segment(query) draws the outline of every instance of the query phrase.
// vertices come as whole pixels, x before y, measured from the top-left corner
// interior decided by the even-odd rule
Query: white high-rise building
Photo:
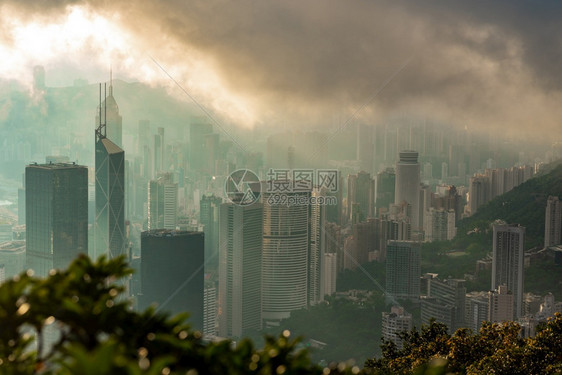
[[[214,336],[217,332],[217,291],[216,287],[212,286],[213,287],[205,287],[204,291],[203,322],[203,331],[204,335]]]
[[[177,221],[178,193],[178,184],[173,182],[171,173],[160,173],[157,179],[149,181],[148,192],[148,229],[168,229],[172,230],[176,229]]]
[[[326,293],[324,289],[323,276],[324,268],[326,240],[326,232],[324,228],[326,221],[326,207],[321,204],[310,204],[310,236],[309,271],[308,294],[309,292],[309,304],[313,305],[323,301]],[[316,197],[325,196],[322,192],[315,191],[311,193]]]
[[[398,348],[402,348],[402,341],[398,334],[404,331],[411,331],[413,323],[412,315],[406,312],[403,307],[393,306],[391,308],[391,312],[382,312],[382,337],[387,340],[394,342]]]
[[[225,337],[241,337],[249,330],[260,330],[262,326],[262,299],[261,295],[262,273],[262,243],[263,205],[259,203],[245,206],[229,203],[225,203],[220,206],[219,243],[219,335]]]
[[[420,221],[419,214],[420,210],[419,206],[420,174],[420,165],[418,161],[418,152],[416,151],[406,150],[399,153],[400,158],[396,165],[395,196],[395,204],[399,204],[405,201],[411,206],[409,216],[411,220],[411,225],[414,230],[418,230]]]
[[[524,251],[525,227],[518,225],[495,224],[493,227],[493,246],[492,277],[491,290],[495,290],[501,285],[506,285],[508,290],[513,294],[513,299],[514,307],[513,311],[514,315],[513,319],[519,319],[523,314],[524,261]]]
[[[545,248],[554,245],[561,244],[562,219],[562,214],[560,201],[558,197],[554,196],[549,196],[547,202],[545,214],[545,225],[544,246]]]

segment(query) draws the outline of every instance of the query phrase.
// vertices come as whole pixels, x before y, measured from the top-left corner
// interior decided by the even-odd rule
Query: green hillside
[[[478,209],[475,215],[460,222],[458,228],[459,240],[463,242],[466,238],[466,233],[475,228],[483,230],[489,227],[490,223],[497,219],[501,219],[508,223],[518,223],[526,227],[527,247],[540,246],[544,238],[544,220],[546,201],[549,195],[562,197],[562,164],[558,163],[547,167],[546,171],[520,185],[509,192],[497,197]]]

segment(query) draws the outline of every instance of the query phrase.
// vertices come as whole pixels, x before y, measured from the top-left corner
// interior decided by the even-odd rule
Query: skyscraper
[[[421,272],[420,243],[412,241],[388,241],[386,251],[386,293],[393,297],[400,298],[406,298],[414,300],[418,299],[420,294],[420,280]]]
[[[419,214],[420,210],[419,205],[420,173],[420,165],[418,161],[418,151],[404,150],[399,153],[400,158],[396,165],[395,196],[394,204],[399,204],[405,201],[410,205],[409,216],[411,220],[412,228],[415,230],[419,230]]]
[[[26,167],[26,252],[27,267],[34,270],[37,276],[46,277],[51,269],[65,269],[78,254],[88,254],[88,167],[72,164],[34,164]]]
[[[159,309],[173,313],[190,312],[189,323],[196,329],[203,330],[204,282],[204,236],[202,232],[174,231],[163,229],[141,232],[141,286],[142,294],[139,299],[139,308],[144,309],[153,303],[157,303]]]
[[[558,197],[554,196],[549,196],[547,202],[545,214],[545,225],[544,246],[545,248],[549,246],[556,245],[561,243],[562,221],[562,214],[561,205]]]
[[[310,242],[309,246],[310,250],[309,254],[308,287],[308,295],[309,304],[313,305],[323,301],[326,293],[324,286],[323,279],[326,244],[327,240],[327,235],[324,228],[326,224],[326,206],[316,203],[310,205]],[[324,192],[314,191],[312,193],[314,197],[325,196]]]
[[[208,268],[217,269],[218,263],[219,239],[219,216],[220,206],[222,203],[222,198],[212,195],[204,195],[200,201],[200,223],[204,225],[203,230],[205,234],[205,251],[206,267]]]
[[[125,152],[107,136],[108,124],[107,120],[115,116],[117,110],[119,132],[111,131],[117,136],[120,144],[120,116],[118,116],[118,109],[112,94],[112,86],[110,86],[110,96],[98,108],[97,127],[95,133],[95,204],[96,210],[94,228],[94,240],[95,248],[91,255],[94,259],[104,254],[112,258],[122,255],[125,251],[125,209],[124,205],[125,173]]]
[[[355,175],[348,175],[348,196],[347,200],[349,217],[347,218],[352,222],[360,222],[365,221],[368,217],[372,217],[374,212],[374,194],[375,186],[374,181],[367,172],[361,171]]]
[[[513,299],[514,307],[513,311],[514,315],[513,319],[519,319],[523,314],[523,296],[524,276],[523,272],[524,268],[524,249],[525,227],[518,225],[495,224],[493,227],[493,250],[491,290],[495,290],[501,285],[506,285],[509,292],[513,293]]]
[[[250,330],[260,330],[262,326],[262,298],[261,294],[262,272],[262,243],[263,205],[259,203],[243,206],[230,203],[225,203],[220,206],[219,267],[219,335],[225,337],[240,337]]]
[[[113,91],[112,78],[110,78],[109,95],[105,98],[97,112],[95,122],[96,129],[99,125],[101,120],[105,124],[106,132],[105,136],[111,140],[116,145],[120,148],[122,148],[122,117],[119,112],[119,108],[113,95]]]
[[[268,199],[271,193],[266,193],[262,195],[264,208],[263,223],[262,294],[263,318],[266,322],[288,318],[291,311],[307,307],[308,291],[308,276],[309,207],[305,205],[287,204],[269,204]],[[286,194],[291,199],[308,199],[310,192],[292,192]]]
[[[173,182],[171,173],[160,173],[156,180],[150,180],[148,190],[148,229],[176,229],[177,221],[178,193],[178,184]]]
[[[396,176],[393,168],[386,168],[386,169],[378,173],[376,179],[376,216],[378,216],[382,209],[388,209],[390,204],[395,202],[395,180]]]

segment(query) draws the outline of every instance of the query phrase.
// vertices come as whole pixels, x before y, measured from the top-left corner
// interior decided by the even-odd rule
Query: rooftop
[[[68,169],[83,168],[87,168],[87,166],[80,165],[73,162],[71,163],[46,163],[42,164],[34,163],[28,165],[27,167],[30,168],[51,169]]]
[[[141,237],[166,237],[187,236],[203,236],[203,232],[193,231],[174,230],[166,229],[154,229],[152,230],[144,231],[141,233]]]

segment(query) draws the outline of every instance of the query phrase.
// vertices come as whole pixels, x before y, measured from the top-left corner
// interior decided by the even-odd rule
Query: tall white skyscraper
[[[225,203],[220,206],[219,244],[219,335],[223,337],[241,337],[249,330],[260,330],[262,326],[262,298],[261,294],[262,274],[262,239],[263,217],[263,205],[259,203],[243,206],[230,203]]]
[[[157,179],[149,181],[148,192],[148,229],[168,229],[172,230],[176,229],[177,219],[178,195],[178,184],[173,182],[171,173],[160,173]]]
[[[493,248],[492,277],[491,290],[495,290],[501,285],[506,285],[508,290],[513,294],[514,312],[514,319],[520,318],[523,314],[524,260],[524,250],[525,228],[519,225],[495,224],[493,227]]]
[[[546,247],[559,244],[561,243],[562,219],[562,214],[560,201],[558,197],[554,196],[549,196],[547,202],[545,214],[545,227],[544,246]]]
[[[420,230],[419,225],[420,221],[419,217],[420,207],[419,209],[420,169],[420,165],[418,161],[418,152],[416,151],[406,150],[399,153],[399,160],[396,164],[395,197],[395,204],[399,204],[405,201],[410,205],[409,216],[411,220],[411,225],[414,230]]]
[[[310,242],[309,267],[309,283],[308,281],[309,302],[312,306],[324,300],[324,296],[326,292],[324,288],[323,277],[324,268],[323,264],[325,260],[324,256],[326,244],[326,232],[324,228],[326,221],[326,206],[319,204],[312,204],[310,207]],[[323,193],[315,191],[311,193],[315,196],[322,196]]]

